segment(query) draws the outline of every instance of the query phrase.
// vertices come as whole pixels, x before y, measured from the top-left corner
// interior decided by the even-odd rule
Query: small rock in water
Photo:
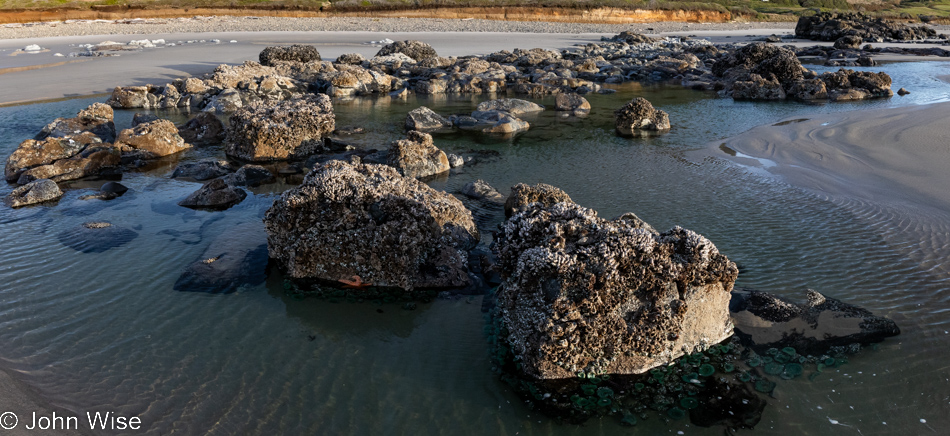
[[[30,44],[32,45],[28,45],[23,49],[26,51],[39,51],[43,49],[41,46],[34,44]]]
[[[909,94],[911,92],[902,87],[897,92],[898,95],[903,96]]]

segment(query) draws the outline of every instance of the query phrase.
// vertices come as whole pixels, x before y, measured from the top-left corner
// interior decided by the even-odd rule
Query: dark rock
[[[405,127],[407,130],[426,131],[432,131],[452,127],[452,123],[448,120],[425,106],[421,106],[413,110],[408,113],[405,122]]]
[[[407,177],[421,178],[449,171],[450,167],[446,154],[434,145],[431,135],[415,131],[408,131],[406,139],[394,141],[389,149],[388,164],[397,169],[399,173]]]
[[[102,221],[87,222],[58,234],[58,239],[63,245],[84,253],[101,253],[113,248],[122,246],[135,239],[138,235],[136,231]]]
[[[863,41],[862,38],[856,36],[850,35],[845,35],[835,40],[834,44],[834,48],[839,49],[858,49],[861,45]]]
[[[902,87],[897,92],[898,95],[903,96],[909,94],[911,92]]]
[[[629,44],[634,44],[653,43],[658,41],[658,39],[646,36],[646,35],[636,33],[628,31],[624,31],[619,34],[614,36],[609,39],[611,41],[623,42]]]
[[[264,184],[273,183],[276,179],[272,173],[267,169],[258,165],[244,165],[233,174],[229,178],[228,182],[235,186],[243,186],[256,187]]]
[[[402,176],[394,169],[388,166],[332,161],[317,167],[306,176],[302,185],[284,192],[267,212],[264,219],[267,232],[269,254],[291,277],[298,279],[318,279],[335,282],[354,279],[373,286],[401,288],[405,290],[422,288],[465,287],[469,282],[467,267],[467,251],[477,244],[479,236],[470,212],[453,196],[433,189],[414,179]]]
[[[273,161],[304,157],[322,150],[324,143],[323,138],[335,129],[335,117],[330,98],[323,94],[305,96],[299,99],[274,103],[258,103],[239,110],[230,118],[230,126],[227,131],[226,152],[229,156],[248,161]]]
[[[542,208],[563,202],[573,203],[570,197],[563,191],[553,186],[542,183],[534,185],[518,184],[511,188],[511,192],[505,203],[505,217],[509,218],[514,215],[527,209],[534,203],[539,203]]]
[[[262,66],[274,66],[277,62],[282,61],[298,62],[307,63],[321,60],[321,57],[315,46],[294,44],[289,46],[273,46],[265,48],[259,55],[259,61]]]
[[[514,216],[503,224],[493,243],[503,281],[497,292],[499,313],[509,333],[508,341],[526,376],[543,379],[572,378],[579,372],[599,374],[640,374],[654,367],[668,364],[680,356],[704,349],[733,335],[729,312],[730,291],[738,274],[735,264],[719,253],[714,244],[699,234],[679,227],[657,234],[632,226],[627,220],[609,221],[599,218],[595,211],[571,203],[563,202],[545,207],[534,207]]]
[[[773,294],[753,290],[733,292],[730,308],[737,334],[750,348],[763,353],[769,348],[793,347],[798,354],[819,356],[828,352],[833,347],[842,347],[857,343],[865,345],[882,341],[886,338],[900,334],[900,329],[892,320],[874,315],[869,311],[825,296],[813,290],[806,291],[806,302],[802,304],[792,302]]]
[[[418,62],[424,59],[438,56],[434,48],[427,44],[420,41],[410,40],[394,42],[383,47],[377,52],[376,56],[380,57],[398,53],[403,54]]]
[[[261,222],[239,224],[227,231],[212,242],[199,258],[188,266],[174,284],[174,290],[184,292],[233,293],[243,285],[254,285],[263,283],[266,278],[267,252],[266,234]]]
[[[183,200],[178,203],[181,206],[196,209],[210,209],[221,210],[229,208],[234,205],[239,203],[245,199],[247,195],[245,191],[241,189],[228,184],[223,178],[217,178],[206,184]]]
[[[877,65],[873,58],[870,57],[865,55],[866,56],[862,56],[858,57],[857,62],[856,60],[857,65],[862,66],[868,67],[871,66],[875,66]]]
[[[499,192],[485,181],[479,179],[468,183],[460,190],[462,194],[474,199],[486,201],[501,204],[505,203],[505,196]]]
[[[705,427],[721,426],[731,429],[745,428],[752,429],[761,420],[761,416],[768,402],[751,389],[748,384],[731,382],[724,378],[718,377],[710,377],[704,381],[705,387],[695,396],[700,407],[689,410],[690,422],[698,426]]]
[[[788,92],[788,96],[795,99],[805,101],[820,100],[824,100],[828,98],[827,88],[826,87],[825,82],[819,79],[803,79],[793,84]]]
[[[116,139],[115,145],[121,150],[123,155],[127,154],[146,159],[166,156],[180,152],[192,146],[185,142],[178,133],[178,129],[171,121],[160,119],[155,121],[137,125],[130,129],[123,130]]]
[[[121,196],[128,192],[129,188],[117,182],[107,182],[101,186],[100,190],[101,192],[112,193],[116,194],[117,196]]]
[[[33,204],[56,200],[62,197],[63,193],[54,181],[47,179],[39,179],[18,187],[13,190],[5,199],[5,204],[10,207],[15,208]]]
[[[179,134],[185,142],[195,145],[202,145],[218,143],[224,140],[226,135],[226,128],[219,118],[212,112],[200,112],[200,113],[178,128]]]
[[[224,176],[234,171],[233,167],[228,161],[213,158],[209,158],[198,161],[180,164],[174,171],[171,178],[190,178],[199,181],[208,180]]]
[[[918,40],[937,37],[936,30],[928,26],[910,26],[902,23],[889,21],[879,18],[873,18],[859,13],[844,13],[822,12],[811,16],[804,16],[800,17],[795,29],[795,34],[797,38],[821,41],[836,41],[843,36],[851,36],[859,38],[863,41],[876,41],[885,39],[902,40]]]
[[[335,63],[345,64],[352,65],[361,65],[366,59],[362,54],[356,53],[352,53],[350,54],[345,54],[341,55],[336,59]]]
[[[664,111],[655,109],[649,101],[641,97],[637,97],[615,112],[615,126],[617,131],[623,135],[636,136],[652,133],[660,132],[669,130],[671,127],[668,114]]]
[[[133,128],[136,126],[154,121],[159,120],[159,117],[153,114],[149,113],[138,113],[138,112],[133,115],[131,126]]]
[[[79,196],[79,200],[92,200],[96,199],[105,201],[112,200],[119,197],[116,193],[98,191],[96,193]]]

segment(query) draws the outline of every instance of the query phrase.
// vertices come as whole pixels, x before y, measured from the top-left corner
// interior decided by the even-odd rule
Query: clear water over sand
[[[526,408],[490,370],[480,295],[441,299],[408,312],[398,304],[336,304],[315,299],[297,300],[285,295],[280,274],[274,271],[265,283],[225,295],[175,292],[172,287],[180,274],[215,238],[241,223],[258,222],[284,184],[256,189],[244,202],[224,212],[197,212],[174,205],[200,185],[168,178],[177,163],[224,153],[219,146],[187,152],[148,171],[128,173],[123,181],[132,191],[112,202],[77,200],[89,190],[72,189],[56,204],[0,212],[0,366],[15,372],[57,405],[79,414],[103,409],[141,417],[149,434],[633,434],[722,434],[722,428],[705,429],[655,416],[630,430],[613,419],[592,420],[582,427],[558,425]],[[564,189],[577,202],[609,218],[631,210],[660,230],[678,224],[704,234],[743,269],[736,284],[799,298],[808,287],[895,319],[904,333],[852,358],[850,363],[815,379],[780,381],[756,434],[940,434],[950,427],[949,333],[950,327],[950,210],[897,201],[887,204],[805,190],[706,151],[708,143],[786,118],[950,100],[950,84],[935,80],[947,63],[911,63],[880,66],[913,94],[880,101],[818,105],[736,102],[677,87],[624,86],[617,94],[589,96],[594,111],[587,119],[559,119],[552,110],[529,119],[533,129],[511,140],[458,133],[436,134],[436,144],[448,153],[490,149],[500,156],[466,166],[431,185],[452,192],[481,177],[503,192],[515,183],[549,183]],[[443,114],[470,112],[485,96],[442,99],[411,98],[406,102],[370,99],[335,103],[338,126],[360,125],[369,132],[352,141],[383,145],[401,136],[405,112],[424,104]],[[72,116],[97,98],[0,108],[0,155],[4,156],[54,118]],[[612,111],[634,96],[644,96],[671,115],[674,131],[655,139],[624,139],[612,133]],[[140,235],[129,244],[100,253],[80,253],[59,243],[58,233],[92,219],[135,229]],[[492,227],[504,217],[501,211],[469,202],[480,222]],[[116,111],[117,128],[129,127],[132,111]],[[158,113],[178,122],[184,116]]]

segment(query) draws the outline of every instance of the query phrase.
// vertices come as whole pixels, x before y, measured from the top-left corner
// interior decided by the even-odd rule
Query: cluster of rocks
[[[924,25],[912,26],[903,23],[885,20],[881,18],[874,18],[858,13],[821,12],[814,15],[800,17],[795,28],[795,34],[797,38],[821,41],[834,41],[836,46],[840,43],[851,46],[856,43],[867,42],[886,42],[933,39],[938,37],[937,33],[932,27]]]

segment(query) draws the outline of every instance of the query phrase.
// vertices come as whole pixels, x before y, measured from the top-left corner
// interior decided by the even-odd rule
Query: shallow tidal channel
[[[59,202],[18,209],[0,208],[0,359],[0,366],[33,386],[54,404],[83,417],[87,411],[106,410],[141,418],[148,434],[579,434],[722,434],[723,428],[705,428],[655,415],[631,428],[613,418],[593,419],[582,426],[562,425],[529,410],[491,370],[481,296],[455,295],[404,310],[402,303],[338,303],[312,298],[297,300],[285,292],[282,275],[274,269],[262,284],[244,286],[229,295],[173,291],[181,272],[215,240],[243,223],[257,223],[286,183],[253,188],[244,202],[223,212],[194,211],[176,205],[200,184],[168,178],[178,163],[224,154],[221,145],[192,149],[123,178],[131,192],[113,201],[78,200],[102,182],[76,182]],[[758,289],[801,300],[807,287],[897,321],[903,334],[851,357],[849,363],[812,379],[780,380],[754,434],[946,434],[950,428],[950,243],[950,212],[922,204],[884,204],[796,188],[755,168],[739,167],[709,145],[758,125],[837,112],[950,101],[950,84],[937,80],[949,63],[913,62],[878,66],[912,94],[887,100],[824,104],[736,102],[676,86],[623,85],[613,95],[589,95],[593,113],[587,118],[560,118],[552,109],[528,118],[532,129],[511,139],[459,132],[434,134],[436,145],[448,153],[477,156],[474,161],[429,184],[453,193],[470,181],[481,178],[504,193],[514,184],[544,182],[564,189],[576,202],[610,218],[632,211],[661,231],[677,224],[703,234],[741,268],[737,286]],[[444,115],[470,112],[488,96],[426,98],[411,96],[408,100],[364,99],[334,102],[338,126],[362,126],[367,133],[343,139],[378,149],[403,136],[405,113],[423,104]],[[5,157],[56,117],[70,117],[101,97],[0,108],[0,156]],[[673,131],[657,138],[619,138],[613,131],[613,111],[637,95],[670,114]],[[60,243],[60,233],[97,219],[135,230],[139,235],[127,244],[102,252],[82,253]],[[486,244],[504,212],[464,200],[474,213]],[[116,129],[128,128],[133,112],[116,110]],[[155,112],[179,124],[186,114]],[[534,101],[553,108],[553,98]],[[13,189],[4,183],[0,196]]]

